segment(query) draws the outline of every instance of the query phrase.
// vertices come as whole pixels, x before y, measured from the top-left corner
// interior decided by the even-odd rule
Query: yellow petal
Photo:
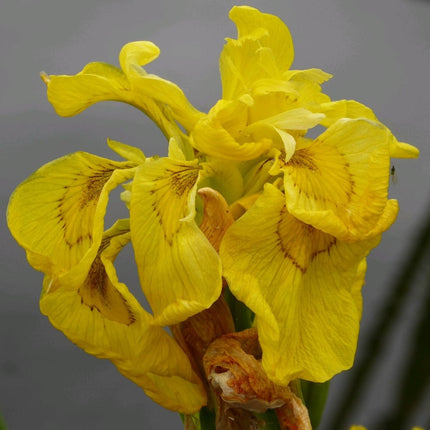
[[[197,122],[191,136],[191,143],[195,148],[204,153],[213,157],[231,160],[238,160],[242,161],[255,159],[267,151],[271,146],[273,142],[269,139],[265,138],[255,141],[251,139],[239,143],[226,129],[221,126],[216,126],[207,118],[203,118]]]
[[[169,325],[175,324],[209,307],[218,297],[221,291],[221,265],[218,255],[194,221],[196,188],[200,169],[197,163],[165,159],[148,159],[138,170],[133,183],[131,206],[130,210],[132,239],[139,271],[142,288],[154,313],[156,324]]]
[[[318,108],[318,111],[322,112],[326,115],[325,119],[320,123],[327,127],[329,126],[341,118],[365,118],[370,120],[379,122],[372,110],[368,107],[354,100],[341,100],[324,103]],[[397,141],[397,139],[392,135],[390,143],[390,156],[394,158],[417,158],[419,155],[419,150],[413,146],[407,143]]]
[[[132,178],[135,171],[135,162],[116,162],[86,153],[79,152],[62,157],[44,165],[19,186],[11,197],[8,210],[8,225],[17,242],[27,251],[28,260],[33,267],[55,278],[67,271],[84,259],[90,264],[94,258],[100,243],[103,231],[103,220],[107,205],[109,192],[121,183]],[[77,272],[77,282],[82,282],[81,275]]]
[[[290,68],[294,58],[294,49],[291,35],[287,26],[283,23],[281,19],[274,15],[263,13],[256,9],[248,6],[236,6],[231,9],[229,16],[236,24],[238,32],[238,39],[253,33],[257,29],[261,28],[267,31],[267,36],[261,39],[261,43],[263,47],[270,48],[281,72]]]
[[[175,84],[158,76],[146,73],[141,67],[157,58],[160,52],[158,47],[152,43],[147,41],[139,41],[126,44],[122,49],[119,56],[121,67],[128,79],[133,92],[135,92],[159,103],[168,105],[172,110],[174,116],[187,130],[191,128],[197,120],[203,114],[193,107],[179,87]]]
[[[351,243],[342,242],[332,236],[301,222],[288,213],[285,207],[285,196],[268,183],[263,194],[256,202],[227,232],[221,244],[220,254],[223,264],[224,275],[233,294],[255,313],[259,337],[263,352],[262,363],[269,377],[276,383],[284,385],[297,378],[320,382],[330,379],[335,374],[350,367],[354,358],[359,327],[360,315],[356,287],[363,277],[361,262],[368,252],[378,242],[379,238],[366,242]]]
[[[407,143],[398,141],[394,138],[391,143],[390,146],[390,153],[391,157],[396,158],[418,158],[419,154],[419,149]]]
[[[110,359],[122,374],[136,383],[151,397],[164,407],[184,413],[194,413],[206,403],[206,397],[201,383],[191,367],[189,360],[179,346],[163,329],[152,324],[152,318],[139,304],[124,284],[119,282],[113,264],[115,257],[130,239],[128,220],[121,220],[104,233],[100,247],[83,283],[77,288],[71,288],[66,274],[58,283],[55,291],[49,288],[50,278],[46,277],[40,303],[41,311],[49,317],[51,323],[65,334],[69,339],[87,352],[101,358]]]
[[[320,123],[327,127],[335,123],[338,119],[345,118],[366,118],[373,121],[378,121],[372,110],[368,107],[354,100],[340,100],[336,101],[332,101],[325,103],[321,104],[320,111],[326,115],[325,119]]]
[[[119,155],[125,159],[134,162],[138,164],[143,163],[145,159],[144,153],[138,148],[110,139],[107,139],[107,143],[110,148]]]
[[[49,101],[53,106],[58,115],[66,117],[76,115],[89,107],[95,103],[102,101],[120,101],[134,105],[133,95],[129,90],[128,80],[120,69],[109,64],[99,62],[87,64],[81,72],[74,76],[60,75],[42,75],[42,78],[47,85],[47,96]]]
[[[258,130],[247,128],[248,112],[248,108],[252,101],[252,97],[243,97],[237,100],[233,101],[220,100],[211,110],[207,116],[201,118],[196,124],[191,134],[190,139],[192,146],[203,153],[216,158],[235,160],[250,160],[256,158],[268,150],[272,144],[271,139],[264,135],[258,137]]]
[[[76,115],[95,103],[103,101],[118,101],[130,104],[141,110],[155,122],[169,138],[177,132],[175,122],[169,118],[170,113],[166,111],[167,104],[178,121],[188,130],[202,114],[190,104],[180,88],[171,82],[154,75],[148,75],[142,67],[157,58],[160,52],[158,47],[149,41],[139,41],[126,44],[122,49],[119,55],[120,68],[104,63],[97,62],[88,64],[81,72],[73,76],[59,75],[61,76],[42,74],[42,79],[47,85],[47,92],[48,98],[58,114],[62,116],[69,116]]]
[[[288,129],[293,130],[306,130],[315,126],[324,118],[324,114],[316,114],[305,109],[301,108],[292,109],[264,119],[261,122],[267,123],[276,127],[284,130]]]
[[[236,24],[238,31],[238,40],[228,39],[220,57],[220,69],[224,99],[234,99],[249,91],[253,84],[260,79],[273,79],[280,78],[283,71],[288,70],[293,60],[294,54],[293,44],[289,30],[278,17],[262,13],[256,9],[246,6],[231,8],[230,17]]]
[[[294,155],[284,167],[284,184],[288,211],[304,222],[344,240],[362,240],[385,231],[395,219],[394,206],[387,207],[387,201],[390,159],[389,148],[390,132],[382,125],[363,119],[346,119],[338,121],[330,127],[310,145],[296,151]],[[386,223],[379,223],[383,217]]]
[[[159,48],[156,45],[149,41],[137,41],[128,43],[122,47],[119,56],[119,62],[122,70],[127,77],[146,75],[146,72],[141,67],[153,61],[159,56],[160,52]]]
[[[244,37],[239,40],[228,39],[220,57],[220,69],[223,93],[222,91],[222,98],[228,100],[233,100],[248,92],[257,85],[260,79],[273,79],[280,77],[280,73],[277,69],[273,58],[273,54],[261,47],[260,38],[268,34],[262,29],[254,33],[252,36]]]

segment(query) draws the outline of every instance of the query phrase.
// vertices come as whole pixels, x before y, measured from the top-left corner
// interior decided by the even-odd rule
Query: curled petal
[[[320,382],[328,380],[335,374],[350,367],[354,358],[359,327],[361,300],[357,291],[363,279],[361,261],[380,238],[354,243],[341,242],[336,238],[296,219],[286,211],[284,194],[268,183],[263,194],[254,204],[227,232],[221,244],[220,255],[223,263],[224,275],[233,294],[255,313],[260,342],[263,352],[262,364],[270,379],[281,386],[297,378]]]
[[[169,137],[176,133],[174,121],[169,119],[169,112],[164,112],[167,106],[171,109],[174,116],[187,129],[191,127],[202,114],[192,106],[180,88],[173,83],[154,75],[149,75],[142,67],[159,56],[159,48],[150,41],[138,41],[126,44],[122,49],[119,56],[120,68],[101,62],[90,63],[80,72],[74,76],[41,74],[42,78],[47,86],[47,96],[57,113],[62,116],[72,116],[78,114],[93,104],[103,101],[119,101],[132,105],[146,113]]]
[[[131,42],[124,45],[119,54],[119,62],[122,70],[127,77],[146,75],[146,72],[141,67],[153,61],[159,56],[160,52],[159,48],[156,45],[149,41],[138,41],[134,42]]]
[[[142,288],[155,314],[155,323],[161,325],[170,325],[175,324],[209,307],[218,297],[221,291],[221,262],[216,252],[194,221],[196,188],[200,169],[196,162],[178,161],[164,158],[162,159],[148,159],[138,170],[133,183],[130,213],[132,239],[139,271]]]
[[[91,264],[97,252],[103,234],[103,221],[108,201],[109,192],[121,183],[132,178],[136,170],[134,162],[118,162],[81,152],[62,157],[43,166],[32,175],[17,188],[11,197],[8,209],[8,225],[17,242],[27,251],[27,258],[34,268],[47,274],[54,280],[70,270],[85,259],[87,265]],[[77,270],[75,282],[82,282],[80,271]]]

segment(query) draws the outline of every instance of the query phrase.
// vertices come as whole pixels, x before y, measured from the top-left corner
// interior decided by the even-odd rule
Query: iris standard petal
[[[231,9],[229,16],[236,24],[238,32],[238,38],[244,37],[252,33],[259,28],[265,29],[268,35],[262,38],[261,44],[263,47],[270,48],[277,63],[280,70],[283,71],[289,69],[294,59],[294,49],[291,35],[288,28],[281,19],[274,15],[263,13],[256,9],[248,6],[236,6]]]

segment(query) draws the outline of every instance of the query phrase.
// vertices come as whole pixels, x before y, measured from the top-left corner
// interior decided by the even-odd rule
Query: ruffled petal
[[[175,324],[207,308],[219,297],[221,290],[221,264],[218,255],[194,221],[195,209],[195,197],[200,168],[196,162],[179,161],[163,158],[161,159],[148,159],[138,170],[133,183],[130,213],[132,239],[142,287],[155,316],[155,322],[160,325],[170,325]]]
[[[281,19],[274,15],[263,13],[256,9],[248,6],[236,6],[231,9],[229,16],[236,24],[238,32],[238,38],[246,37],[251,34],[256,30],[261,28],[267,31],[267,35],[261,39],[261,45],[266,48],[270,48],[277,63],[279,69],[282,71],[289,69],[294,59],[294,49],[291,35],[288,28]]]
[[[211,110],[208,115],[201,118],[196,124],[191,134],[190,139],[192,146],[203,153],[216,158],[241,161],[250,160],[257,158],[269,149],[272,144],[272,140],[264,135],[259,134],[257,129],[247,128],[248,114],[248,107],[252,102],[252,98],[248,97],[244,97],[235,101],[231,101],[220,100]]]
[[[87,352],[100,358],[110,359],[122,374],[136,383],[151,397],[166,408],[186,413],[197,412],[206,402],[206,396],[200,380],[192,370],[190,362],[180,347],[162,328],[152,325],[152,318],[139,304],[124,284],[118,281],[113,262],[120,251],[130,240],[129,224],[127,220],[121,220],[105,232],[96,256],[89,269],[81,268],[87,274],[84,281],[78,288],[72,288],[66,275],[58,282],[55,291],[50,288],[51,280],[47,275],[44,281],[44,288],[40,302],[40,307],[43,314],[47,315],[54,327],[63,332],[69,339]]]
[[[350,243],[342,242],[332,236],[303,223],[288,213],[285,207],[285,195],[268,183],[263,194],[256,202],[227,232],[221,245],[220,254],[223,264],[224,275],[233,294],[256,314],[256,322],[263,353],[262,363],[269,377],[276,383],[284,385],[297,378],[320,382],[328,380],[335,374],[350,367],[354,358],[359,328],[361,301],[357,291],[363,280],[362,261],[372,247],[377,245],[379,238],[364,242]]]
[[[134,162],[117,162],[82,152],[79,152],[62,157],[43,166],[32,175],[17,188],[11,197],[8,209],[8,225],[17,242],[27,251],[27,258],[32,266],[55,279],[69,271],[80,262],[85,260],[87,265],[91,264],[97,252],[103,234],[103,221],[108,201],[109,192],[121,183],[132,178],[136,169]],[[72,271],[76,276],[75,282],[82,282],[81,270]]]
[[[395,207],[387,204],[390,159],[389,146],[391,135],[388,129],[380,124],[363,119],[346,119],[338,121],[330,127],[309,146],[296,150],[295,154],[283,168],[286,203],[289,212],[304,222],[324,231],[342,240],[362,240],[381,233],[387,229],[395,219],[396,214]],[[387,222],[381,223],[381,218]]]
[[[260,79],[275,79],[281,77],[283,71],[288,69],[293,61],[294,53],[292,39],[289,31],[285,24],[276,16],[262,13],[256,9],[248,6],[233,7],[230,13],[230,17],[236,24],[238,32],[238,40],[228,39],[220,57],[220,70],[224,99],[234,99],[249,91],[256,81]]]

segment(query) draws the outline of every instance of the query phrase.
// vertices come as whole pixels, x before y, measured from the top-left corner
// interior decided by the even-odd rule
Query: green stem
[[[311,422],[313,430],[316,430],[320,424],[323,414],[325,406],[329,391],[330,381],[323,383],[315,383],[307,381],[301,381],[301,386],[304,400],[305,404],[308,409]]]
[[[7,428],[2,416],[0,412],[0,430],[7,430]]]
[[[207,407],[203,407],[200,411],[200,421],[201,429],[204,430],[215,430],[216,428],[216,418],[214,410],[212,410]]]
[[[242,302],[236,299],[234,295],[230,291],[227,286],[225,289],[225,298],[228,305],[233,316],[235,327],[237,332],[245,330],[252,327],[254,318],[254,313]]]

